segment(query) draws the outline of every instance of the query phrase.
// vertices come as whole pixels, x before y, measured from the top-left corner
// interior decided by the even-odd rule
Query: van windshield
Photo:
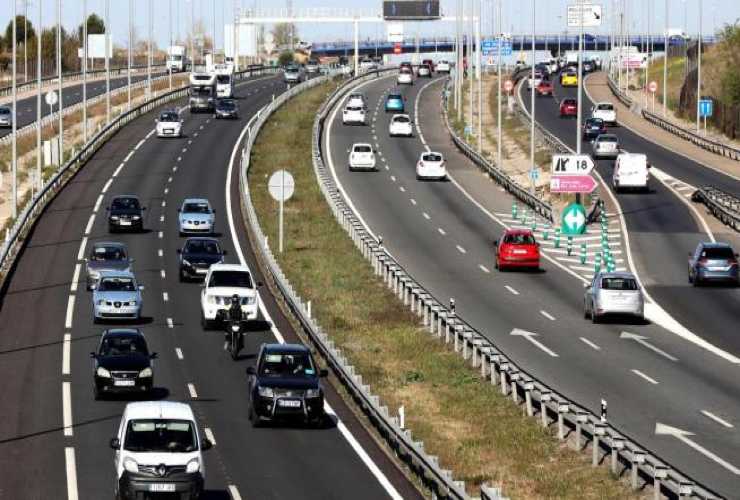
[[[128,422],[124,444],[124,449],[133,452],[163,452],[176,453],[191,452],[197,450],[197,440],[193,424],[187,420],[161,419],[137,419]]]
[[[612,111],[614,109],[612,104],[606,103],[602,103],[604,104],[599,104],[597,107],[598,110]]]

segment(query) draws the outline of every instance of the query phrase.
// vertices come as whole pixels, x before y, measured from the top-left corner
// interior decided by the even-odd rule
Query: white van
[[[115,497],[121,499],[148,498],[151,493],[177,494],[179,498],[197,499],[202,494],[205,478],[205,471],[202,453],[213,445],[206,437],[201,439],[192,409],[187,404],[169,401],[147,401],[130,403],[125,407],[116,437],[111,439],[110,445],[115,451],[114,464],[116,471]]]
[[[649,190],[649,165],[645,154],[627,153],[620,153],[617,157],[614,166],[612,177],[612,186],[616,192],[624,188],[638,188],[647,191]]]

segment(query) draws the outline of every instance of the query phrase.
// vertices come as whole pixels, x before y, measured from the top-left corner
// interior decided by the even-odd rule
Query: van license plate
[[[149,491],[154,492],[175,492],[175,483],[153,483],[149,485]]]
[[[301,402],[298,400],[279,400],[278,405],[284,407],[294,408],[298,408],[301,406]]]

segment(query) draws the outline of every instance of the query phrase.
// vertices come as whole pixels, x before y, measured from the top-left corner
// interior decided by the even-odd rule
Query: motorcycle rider
[[[229,345],[231,332],[230,327],[233,322],[241,323],[243,320],[243,312],[241,308],[241,301],[238,294],[234,294],[231,299],[231,304],[228,310],[227,317],[227,325],[224,334],[225,338],[224,343],[224,350],[227,350]]]

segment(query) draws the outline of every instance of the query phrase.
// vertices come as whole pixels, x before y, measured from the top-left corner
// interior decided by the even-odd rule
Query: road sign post
[[[657,92],[658,86],[657,82],[655,81],[651,81],[648,86],[648,89],[652,95],[652,103],[651,105],[653,113],[655,110],[655,93]]]
[[[704,125],[704,133],[706,136],[707,128],[707,117],[711,117],[713,114],[713,100],[710,98],[702,97],[699,102],[699,107],[700,115],[703,119]]]
[[[583,206],[579,203],[572,203],[563,210],[561,220],[562,233],[565,235],[570,236],[582,234],[585,230],[586,220],[586,212]]]
[[[287,170],[282,169],[273,173],[268,182],[268,189],[270,194],[275,200],[279,202],[279,252],[283,253],[284,229],[284,202],[291,198],[295,190],[295,182],[293,176]]]

